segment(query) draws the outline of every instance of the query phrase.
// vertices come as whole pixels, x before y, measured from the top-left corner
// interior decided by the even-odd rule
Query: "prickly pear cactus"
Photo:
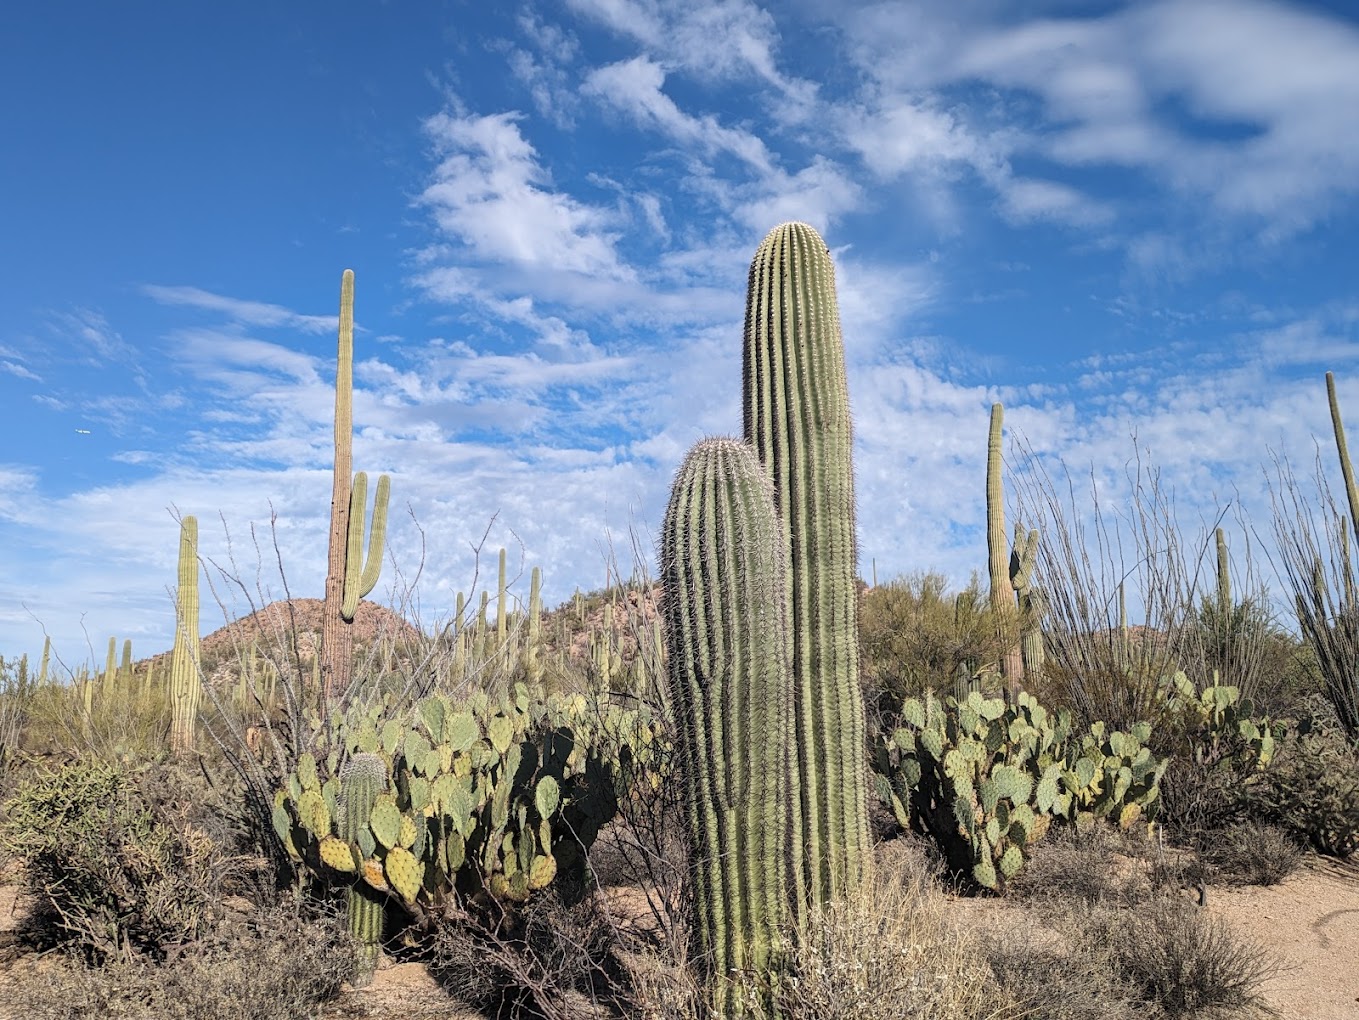
[[[1164,767],[1143,745],[1150,730],[1106,733],[1101,723],[1085,734],[1073,735],[1068,712],[1049,713],[1030,695],[1022,692],[1010,703],[972,691],[964,699],[938,699],[931,693],[904,703],[900,727],[874,747],[877,793],[903,826],[928,834],[941,845],[955,873],[967,875],[979,886],[998,891],[1023,868],[1029,847],[1043,837],[1055,819],[1085,828],[1104,817],[1126,828],[1151,813]]]
[[[590,703],[580,695],[532,697],[521,684],[511,700],[493,701],[481,692],[458,704],[438,695],[420,702],[407,717],[383,703],[347,719],[336,715],[314,735],[315,754],[305,754],[275,797],[274,825],[288,852],[304,867],[329,880],[350,885],[351,924],[367,926],[355,933],[365,945],[376,945],[374,913],[362,913],[366,904],[418,916],[454,897],[463,902],[485,894],[502,901],[522,901],[555,881],[565,898],[582,895],[586,889],[585,852],[628,791],[634,768],[669,752],[661,725],[644,712]]]

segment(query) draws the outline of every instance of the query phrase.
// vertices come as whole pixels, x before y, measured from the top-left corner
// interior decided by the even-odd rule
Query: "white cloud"
[[[619,216],[614,210],[585,203],[551,188],[551,177],[517,126],[518,114],[508,113],[484,116],[461,116],[454,113],[440,113],[428,119],[424,126],[440,160],[432,183],[423,191],[419,202],[431,211],[442,232],[466,245],[476,259],[544,271],[565,272],[616,281],[632,280],[636,273],[621,261],[615,249]]]
[[[1007,218],[1019,224],[1042,220],[1056,220],[1078,225],[1095,225],[1108,222],[1113,216],[1112,210],[1069,186],[1051,181],[1008,178],[1001,186],[1001,209]]]
[[[651,54],[669,65],[681,67],[693,77],[714,82],[755,78],[778,90],[783,101],[769,108],[774,115],[796,122],[800,109],[815,101],[819,87],[811,81],[785,76],[778,68],[779,35],[773,15],[747,0],[578,0],[567,0],[570,7],[643,45]]]
[[[1049,20],[988,32],[963,50],[952,73],[1038,94],[1044,102],[1049,123],[1033,132],[1034,150],[1067,164],[1144,167],[1169,186],[1190,196],[1208,195],[1221,213],[1259,218],[1283,233],[1306,226],[1359,189],[1359,139],[1349,127],[1349,111],[1359,106],[1359,30],[1336,19],[1263,0],[1167,0],[1134,6],[1102,18]]]
[[[42,377],[18,362],[9,360],[0,360],[0,370],[21,379],[38,382],[42,382]]]
[[[305,315],[275,304],[237,299],[215,294],[195,287],[179,286],[145,285],[141,290],[154,300],[164,305],[189,307],[222,313],[233,322],[256,327],[292,329],[311,334],[334,333],[338,328],[338,317],[334,315]]]
[[[694,117],[681,111],[675,102],[661,91],[666,75],[661,65],[645,57],[638,57],[595,69],[587,76],[582,87],[584,93],[598,98],[631,116],[643,126],[654,126],[682,144],[699,146],[710,155],[726,151],[759,172],[767,174],[773,170],[769,153],[761,139],[746,132],[722,126],[713,115]]]

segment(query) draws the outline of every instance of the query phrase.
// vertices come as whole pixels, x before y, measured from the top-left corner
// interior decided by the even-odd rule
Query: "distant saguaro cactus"
[[[351,269],[343,271],[339,326],[335,409],[333,486],[327,574],[325,585],[320,663],[321,695],[324,700],[348,688],[352,673],[353,637],[351,626],[359,601],[375,587],[381,568],[391,479],[383,474],[378,481],[366,559],[362,551],[368,476],[362,472],[352,476],[353,325],[354,274]]]
[[[170,680],[171,724],[171,746],[174,753],[185,753],[193,748],[198,712],[202,694],[199,672],[200,655],[198,565],[198,524],[195,516],[187,516],[182,519],[179,550],[175,640],[172,653]]]
[[[800,817],[808,894],[816,905],[838,897],[861,882],[870,863],[871,841],[868,827],[865,712],[858,678],[857,567],[851,425],[843,343],[830,252],[818,232],[804,223],[785,223],[770,232],[759,247],[750,267],[744,329],[743,380],[744,432],[772,482],[783,547],[788,564],[797,747],[802,764]]]
[[[663,527],[660,564],[668,648],[668,688],[678,729],[677,743],[693,845],[691,862],[699,955],[713,989],[719,1016],[732,1013],[737,993],[729,978],[741,975],[767,978],[777,936],[801,902],[800,832],[794,824],[795,792],[801,785],[795,744],[794,695],[790,672],[786,560],[771,485],[750,447],[734,439],[707,439],[691,449],[675,480]]]

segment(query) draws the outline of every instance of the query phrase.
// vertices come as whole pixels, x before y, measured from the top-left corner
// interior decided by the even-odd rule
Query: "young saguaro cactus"
[[[750,266],[745,320],[743,368],[744,433],[772,482],[788,566],[797,746],[801,770],[799,822],[804,843],[807,890],[814,904],[834,899],[863,880],[872,853],[867,817],[864,708],[858,679],[857,569],[851,423],[843,346],[830,252],[819,234],[805,223],[785,223],[768,233]]]
[[[197,553],[198,527],[196,517],[187,516],[182,519],[179,550],[175,640],[172,652],[170,677],[171,727],[171,744],[174,752],[183,753],[192,749],[199,706],[202,695],[199,668],[200,655],[198,565]]]
[[[668,650],[668,688],[678,726],[677,741],[693,843],[691,862],[700,957],[713,982],[718,1015],[731,1015],[737,991],[727,978],[738,973],[768,978],[777,934],[802,902],[798,828],[793,824],[793,792],[800,787],[794,733],[785,555],[769,481],[750,447],[734,439],[707,439],[692,448],[676,478],[664,522],[660,561]]]
[[[347,689],[352,672],[353,636],[351,626],[360,599],[373,589],[380,573],[391,481],[385,474],[378,479],[367,558],[362,553],[368,476],[362,472],[352,476],[353,322],[354,276],[352,269],[343,271],[339,322],[335,408],[333,485],[327,575],[325,584],[320,665],[322,699]]]
[[[378,754],[359,753],[352,756],[340,770],[340,779],[343,799],[340,838],[348,844],[340,847],[344,854],[351,854],[351,846],[360,847],[360,853],[365,859],[371,855],[372,847],[363,849],[365,843],[371,844],[370,817],[378,797],[387,787],[387,766]],[[356,880],[348,891],[346,916],[349,930],[355,941],[359,958],[354,983],[362,986],[370,982],[381,957],[381,942],[386,896],[367,882]],[[353,862],[339,861],[353,867]]]

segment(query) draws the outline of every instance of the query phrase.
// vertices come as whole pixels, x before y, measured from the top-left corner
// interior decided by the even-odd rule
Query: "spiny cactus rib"
[[[1018,597],[1021,628],[1022,675],[1027,676],[1040,672],[1045,662],[1045,651],[1041,623],[1046,611],[1045,597],[1034,587],[1033,578],[1039,542],[1039,533],[1035,528],[1026,532],[1020,524],[1016,522],[1014,534],[1014,546],[1010,561],[1010,583]]]
[[[1003,434],[1003,405],[998,402],[992,404],[988,440],[986,496],[988,560],[990,588],[990,604],[999,634],[1006,644],[1001,661],[1001,673],[1007,680],[1012,691],[1016,691],[1024,673],[1024,664],[1021,643],[1016,641],[1015,624],[1017,613],[1015,592],[1018,588],[1012,566],[1012,554],[1006,547],[1007,540],[1004,509],[1002,438]],[[1022,532],[1016,530],[1016,542]]]
[[[178,586],[176,612],[176,633],[171,660],[170,695],[172,716],[171,725],[171,745],[176,754],[192,750],[201,694],[199,667],[200,653],[198,567],[197,551],[198,539],[198,524],[195,517],[187,516],[182,519],[178,563]]]
[[[817,232],[806,224],[790,223],[773,229],[761,244],[751,264],[746,308],[743,371],[744,432],[773,484],[789,571],[801,812],[808,893],[817,904],[836,897],[862,880],[869,858],[864,708],[858,684],[856,547],[850,411],[833,267],[826,245]]]
[[[667,623],[669,690],[680,727],[677,740],[695,849],[692,864],[699,948],[721,1004],[730,992],[722,979],[735,973],[767,971],[773,938],[802,897],[789,888],[800,879],[790,793],[797,787],[785,564],[781,534],[769,481],[750,447],[733,439],[708,439],[691,449],[676,479],[664,523],[661,549],[662,611]]]

